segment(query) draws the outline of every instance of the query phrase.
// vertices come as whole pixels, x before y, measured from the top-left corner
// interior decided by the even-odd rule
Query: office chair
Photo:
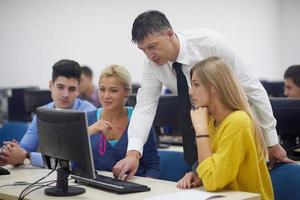
[[[270,100],[272,107],[274,116],[277,121],[277,125],[276,127],[278,135],[280,135],[281,139],[281,143],[283,147],[287,151],[288,155],[292,155],[295,149],[300,147],[300,145],[296,143],[296,137],[300,137],[300,99],[282,98],[270,98]]]
[[[179,180],[188,172],[191,171],[191,166],[185,161],[183,156],[183,152],[173,151],[163,150],[159,150],[160,160],[161,169],[160,171],[160,175],[159,179],[177,182]]]
[[[270,172],[274,193],[275,200],[299,200],[300,198],[300,192],[299,188],[300,184],[300,165],[298,164],[293,164],[290,163],[286,164],[280,164],[272,169]]]
[[[28,128],[29,124],[26,122],[7,122],[5,123],[4,123],[0,130],[0,147],[1,145],[2,147],[3,141],[10,141],[13,139],[18,140],[16,141],[20,142]]]

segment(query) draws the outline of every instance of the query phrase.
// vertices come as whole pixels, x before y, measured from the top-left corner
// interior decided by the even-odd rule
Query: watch
[[[31,159],[30,152],[26,152],[24,162],[23,160],[23,164],[27,165],[31,164]]]
[[[26,152],[25,157],[25,158],[30,160],[30,152]]]

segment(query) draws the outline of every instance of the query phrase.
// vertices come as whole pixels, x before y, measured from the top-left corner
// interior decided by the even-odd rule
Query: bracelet
[[[207,134],[203,135],[196,135],[196,138],[200,138],[205,137],[209,138],[209,135]]]

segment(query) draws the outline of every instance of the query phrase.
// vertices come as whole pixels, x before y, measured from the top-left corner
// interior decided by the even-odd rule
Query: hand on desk
[[[269,161],[268,165],[269,169],[272,169],[274,165],[275,162],[280,161],[278,162],[291,163],[296,163],[296,162],[288,158],[287,155],[286,151],[284,150],[280,144],[275,145],[270,147],[268,147]]]
[[[129,151],[124,159],[123,159],[116,163],[116,165],[114,166],[112,171],[115,178],[123,180],[127,180],[134,176],[137,170],[139,165],[139,161],[140,153],[137,151]]]
[[[17,142],[18,141],[12,140],[14,141],[10,141],[4,142],[4,144],[1,149],[0,156],[0,165],[4,165],[8,164],[15,165],[22,164],[26,157],[26,151],[22,148],[21,148]]]
[[[202,184],[201,180],[195,172],[189,172],[185,174],[183,178],[180,179],[177,183],[177,187],[181,189],[188,189],[200,186]]]

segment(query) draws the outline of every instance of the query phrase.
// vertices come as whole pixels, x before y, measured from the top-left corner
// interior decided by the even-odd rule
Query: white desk
[[[170,145],[169,147],[165,148],[159,148],[160,151],[174,151],[183,152],[183,146]]]
[[[149,186],[152,190],[148,192],[135,193],[127,194],[121,194],[121,195],[85,186],[79,186],[86,189],[85,193],[77,196],[67,197],[62,198],[64,199],[80,200],[93,199],[118,200],[141,200],[157,196],[168,193],[180,192],[184,190],[176,188],[176,183],[174,182],[160,180],[148,178],[138,177],[134,177],[131,181]],[[47,169],[41,169],[30,166],[21,166],[9,169],[11,173],[10,175],[6,175],[0,176],[0,199],[11,200],[19,199],[18,198],[19,193],[27,186],[9,186],[1,187],[1,185],[12,184],[17,181],[25,181],[31,183],[48,174],[49,170]],[[233,199],[239,199],[256,200],[260,199],[260,195],[251,193],[241,192],[237,192],[226,191],[217,193],[224,195],[224,198],[218,198],[218,200]],[[27,197],[27,199],[47,200],[50,199],[58,199],[58,197],[53,197],[44,195],[44,188],[31,192]],[[47,178],[44,181],[56,179],[56,171]],[[108,172],[100,172],[104,175],[112,176],[112,173]],[[73,185],[73,181],[71,180],[69,185]],[[196,190],[203,190],[203,188],[196,188]]]

